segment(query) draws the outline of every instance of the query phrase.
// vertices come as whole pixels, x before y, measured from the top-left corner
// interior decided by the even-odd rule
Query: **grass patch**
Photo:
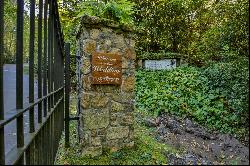
[[[131,164],[140,165],[159,165],[167,163],[166,153],[177,153],[177,151],[171,147],[165,144],[158,142],[155,138],[155,133],[150,129],[144,126],[140,122],[141,115],[138,116],[139,112],[136,112],[136,116],[135,129],[135,146],[132,148],[125,148],[116,152],[110,152],[105,149],[103,155],[94,158],[86,157],[81,156],[81,146],[78,142],[77,129],[76,131],[77,122],[74,121],[70,123],[70,140],[71,148],[64,148],[64,134],[60,142],[57,158],[55,164],[62,165],[69,165],[67,164],[74,165],[76,164],[81,165],[133,165]],[[72,101],[71,106],[71,113],[76,112],[75,105],[75,101]]]

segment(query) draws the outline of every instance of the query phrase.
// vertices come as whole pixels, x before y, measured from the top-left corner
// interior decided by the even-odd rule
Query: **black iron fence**
[[[9,164],[54,164],[60,138],[65,124],[66,126],[66,136],[68,138],[69,108],[69,92],[70,88],[69,79],[69,44],[64,45],[64,40],[60,25],[57,2],[56,0],[39,0],[38,4],[39,8],[37,29],[35,25],[36,0],[30,0],[30,18],[29,59],[29,103],[24,104],[23,95],[23,49],[24,45],[23,41],[24,7],[24,0],[16,0],[17,5],[16,40],[16,108],[13,110],[4,110],[3,75],[4,47],[4,0],[0,0],[0,165]],[[9,152],[5,154],[5,143],[9,140],[4,140],[5,136],[4,128],[8,124],[16,120],[16,139],[17,145]],[[38,99],[34,98],[34,61],[37,61],[38,69],[37,75],[38,87]],[[29,112],[29,132],[24,135],[24,113]],[[35,33],[38,32],[38,56],[34,59]],[[4,116],[6,111],[11,112],[11,115],[7,117]],[[36,115],[39,121],[35,122]],[[66,145],[69,145],[67,140]],[[66,120],[64,125],[64,118]]]

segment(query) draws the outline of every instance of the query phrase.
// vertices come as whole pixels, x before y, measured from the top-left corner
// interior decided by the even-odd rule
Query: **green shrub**
[[[209,90],[215,92],[213,93],[221,94],[226,97],[225,98],[229,102],[225,104],[231,109],[232,114],[240,118],[239,122],[243,125],[247,125],[248,120],[249,116],[248,108],[249,98],[249,74],[248,61],[247,61],[243,59],[243,60],[225,63],[218,63],[210,65],[210,66],[203,71],[203,74],[208,78],[208,82]]]
[[[117,1],[111,0],[106,3],[101,1],[90,1],[82,2],[81,5],[81,10],[82,10],[78,15],[78,17],[80,17],[86,14],[92,16],[97,16],[101,18],[111,19],[120,23],[127,24],[133,24],[133,21],[131,15],[132,15],[134,11],[132,10],[134,5],[135,4],[127,0],[115,0]]]
[[[235,133],[242,125],[241,116],[231,109],[229,101],[229,107],[227,104],[228,95],[224,90],[216,88],[217,84],[211,85],[213,81],[208,75],[210,68],[203,71],[203,69],[192,67],[181,67],[173,70],[157,71],[148,71],[138,70],[136,74],[137,81],[136,84],[136,106],[141,110],[150,111],[158,114],[162,112],[166,112],[180,116],[193,118],[195,120],[213,130],[219,130],[223,132]],[[241,97],[242,93],[235,96],[235,97],[238,102],[242,102]],[[235,87],[240,80],[236,80],[232,83],[231,87]],[[224,77],[217,73],[220,78],[216,81],[222,81]],[[231,101],[235,103],[235,100]],[[221,73],[227,75],[226,73]]]

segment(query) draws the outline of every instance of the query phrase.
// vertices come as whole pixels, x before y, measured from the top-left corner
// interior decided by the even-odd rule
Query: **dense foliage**
[[[86,14],[92,16],[97,16],[101,18],[105,18],[113,20],[120,23],[129,24],[133,24],[132,15],[134,13],[132,9],[134,5],[135,4],[131,2],[126,0],[115,0],[117,1],[112,0],[105,3],[106,2],[98,1],[87,1],[82,3],[81,6],[81,11],[78,15],[78,17],[80,17]]]
[[[4,27],[4,48],[5,62],[3,63],[15,63],[16,49],[16,8],[17,10],[16,2],[12,0],[5,0],[4,13],[5,26]],[[24,40],[23,41],[24,45],[24,49],[23,53],[24,57],[24,62],[28,63],[29,49],[29,16],[27,10],[28,12],[29,7],[29,3],[26,3],[26,6],[24,12],[24,29],[23,36]],[[36,54],[37,52],[37,40],[36,41],[35,39],[36,44],[35,51]],[[36,33],[36,39],[37,39],[37,31]]]
[[[248,112],[247,104],[248,102],[248,92],[246,89],[248,82],[248,77],[245,76],[248,72],[247,68],[242,69],[244,74],[232,74],[232,70],[227,68],[228,66],[234,64],[220,63],[221,64],[216,64],[205,69],[201,69],[194,67],[182,67],[174,70],[156,71],[147,71],[139,70],[136,75],[137,79],[136,88],[136,105],[139,109],[153,112],[157,114],[161,112],[166,112],[180,116],[187,116],[192,118],[211,129],[218,130],[225,132],[242,134],[246,131]]]
[[[212,0],[130,0],[73,0],[60,0],[59,4],[65,35],[67,40],[72,40],[72,35],[76,35],[76,28],[79,23],[77,18],[85,14],[92,15],[104,18],[112,19],[116,21],[128,24],[134,23],[138,32],[137,49],[137,54],[142,54],[142,51],[154,52],[156,53],[162,50],[169,52],[173,52],[180,53],[187,56],[190,63],[198,65],[204,65],[210,60],[214,60],[218,61],[228,56],[227,52],[235,52],[240,57],[247,57],[249,52],[248,43],[249,33],[248,29],[249,25],[249,14],[248,10],[249,2],[246,0],[239,0],[235,1],[229,0],[222,1]],[[74,47],[75,45],[73,42],[71,42]]]
[[[75,89],[76,87],[76,73],[75,75],[76,69],[76,60],[77,44],[76,40],[77,28],[80,22],[80,18],[77,18],[78,13],[79,15],[80,9],[79,5],[81,1],[82,0],[60,0],[58,1],[59,9],[59,13],[60,17],[61,25],[64,35],[64,39],[66,43],[70,43],[70,53],[71,58],[70,69],[71,83],[72,89]]]
[[[212,0],[143,0],[133,0],[136,4],[135,17],[135,23],[138,30],[143,33],[138,33],[137,52],[141,55],[141,51],[156,52],[160,50],[165,50],[168,52],[176,52],[188,55],[188,59],[190,63],[201,66],[212,60],[218,61],[229,55],[224,53],[230,51],[236,52],[238,57],[247,57],[249,53],[248,43],[249,33],[248,29],[249,25],[249,14],[248,10],[249,2],[246,0],[239,0],[235,1],[229,0],[222,1]]]
[[[242,61],[236,61],[229,63],[230,62],[224,63],[219,63],[213,64],[204,70],[203,73],[208,79],[209,80],[208,85],[210,91],[215,91],[213,92],[217,94],[221,94],[226,97],[225,98],[225,106],[230,109],[232,113],[231,116],[236,116],[240,119],[241,125],[245,125],[248,126],[249,113],[248,105],[249,107],[249,68],[247,62],[249,61],[245,61],[241,60]]]
[[[239,0],[235,1],[229,0],[222,1],[212,0],[133,0],[136,4],[135,8],[134,21],[138,30],[137,51],[137,57],[141,59],[160,59],[164,57],[180,56],[186,60],[191,64],[202,68],[191,67],[186,67],[170,71],[138,71],[137,76],[136,99],[138,108],[146,111],[159,112],[163,111],[184,116],[189,116],[212,129],[228,132],[243,134],[248,126],[249,112],[248,114],[249,88],[249,71],[248,62],[249,49],[248,45],[249,29],[249,2],[246,0]],[[168,54],[173,51],[176,54]]]

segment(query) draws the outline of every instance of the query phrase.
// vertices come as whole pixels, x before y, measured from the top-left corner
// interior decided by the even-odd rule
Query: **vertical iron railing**
[[[41,98],[42,96],[42,30],[43,26],[42,22],[43,12],[43,0],[39,0],[39,7],[38,24],[38,98]],[[38,103],[38,123],[42,123],[42,103]]]
[[[65,46],[65,52],[66,56],[65,63],[65,72],[66,70],[65,77],[65,146],[66,148],[70,146],[69,143],[69,124],[70,118],[69,111],[70,95],[69,96],[70,92],[70,72],[69,74],[70,68],[70,45],[68,42]]]
[[[30,0],[30,10],[29,57],[29,99],[28,103],[24,103],[23,91],[23,52],[24,44],[23,40],[24,28],[24,0],[20,0],[16,1],[17,5],[16,38],[16,108],[12,110],[4,110],[3,75],[4,49],[4,1],[0,0],[0,165],[25,164],[54,164],[55,159],[62,131],[64,130],[64,125],[66,125],[65,132],[68,132],[68,120],[63,119],[69,119],[69,95],[70,91],[69,74],[69,45],[67,44],[64,51],[64,41],[59,18],[57,0],[39,0],[38,5],[38,18],[35,17],[35,12],[36,0]],[[5,143],[9,140],[4,140],[5,135],[4,130],[4,126],[16,120],[16,134],[17,145],[8,152],[5,151]],[[29,112],[29,131],[25,135],[24,126],[24,113]],[[35,98],[35,91],[34,87],[35,75],[35,66],[37,63],[38,98]],[[6,111],[8,111],[8,118],[3,117]],[[37,33],[37,45],[35,45],[35,34]],[[36,18],[39,22],[36,30]],[[37,55],[35,55],[35,48],[37,48]],[[34,121],[37,117],[38,122]],[[64,58],[66,54],[67,59]],[[67,133],[67,137],[70,135]]]
[[[29,102],[30,104],[34,103],[34,58],[35,40],[35,0],[30,0],[30,29],[29,48]],[[34,111],[34,107],[31,107],[29,111],[29,133],[31,133],[35,132],[35,128]],[[28,164],[28,165],[32,162],[30,162],[34,155],[33,156],[34,151],[32,147],[33,144],[29,146],[26,151],[26,164]]]
[[[34,48],[35,30],[35,0],[30,0],[30,31],[29,56],[29,102],[32,103],[34,102]],[[34,108],[31,108],[29,113],[30,129],[30,133],[33,133],[35,129],[34,120]]]
[[[4,50],[4,1],[2,0],[0,2],[0,121],[3,120],[4,120],[4,104],[3,97],[4,99],[3,88],[3,68]],[[0,164],[5,163],[5,156],[4,133],[4,126],[2,127],[0,127]]]
[[[16,107],[17,111],[23,109],[23,36],[24,16],[24,0],[18,0],[17,3],[17,21],[16,45]],[[16,140],[17,138],[17,148],[23,148],[24,144],[24,128],[23,123],[24,125],[23,118],[23,114],[22,114],[16,118],[16,123],[17,135]],[[20,164],[24,163],[24,158],[23,154],[20,156],[19,157],[18,164]]]
[[[43,78],[47,78],[47,71],[48,73],[47,66],[47,54],[48,56],[47,51],[48,46],[47,37],[48,39],[47,34],[48,34],[47,25],[48,4],[48,0],[45,0],[44,5],[44,49],[43,47],[44,51],[44,55],[43,59],[44,57],[43,72]],[[43,95],[46,96],[47,94],[47,79],[43,79]],[[45,98],[43,107],[44,111],[44,117],[48,116],[47,115],[47,98],[46,100]]]

